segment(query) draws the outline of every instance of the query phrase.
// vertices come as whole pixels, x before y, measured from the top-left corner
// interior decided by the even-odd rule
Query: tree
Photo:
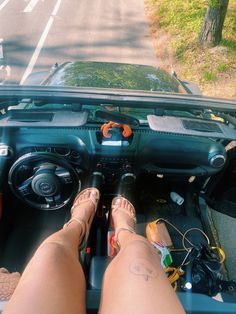
[[[228,6],[229,0],[209,0],[209,4],[203,23],[200,36],[200,43],[203,45],[209,46],[213,47],[219,44],[222,38],[222,32],[225,18]]]

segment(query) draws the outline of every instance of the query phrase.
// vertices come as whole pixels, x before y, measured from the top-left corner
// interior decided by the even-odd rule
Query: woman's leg
[[[145,314],[155,314],[159,313],[164,314],[176,314],[185,313],[161,266],[159,257],[155,250],[146,239],[132,232],[135,221],[133,217],[134,210],[131,204],[125,198],[116,198],[113,202],[112,207],[115,208],[113,215],[114,224],[116,233],[116,239],[119,243],[120,251],[108,267],[104,276],[102,296],[100,310],[100,314]]]
[[[99,192],[95,189],[84,190],[75,201],[73,207],[73,212],[71,221],[61,230],[48,237],[40,246],[27,266],[13,295],[6,307],[4,313],[9,313],[46,314],[85,313],[85,280],[82,268],[78,259],[78,250],[80,245],[83,241],[85,233],[90,228],[85,226],[94,214],[96,207],[97,199],[92,195]]]

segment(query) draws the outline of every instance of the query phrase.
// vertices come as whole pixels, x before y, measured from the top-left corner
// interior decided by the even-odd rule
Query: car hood
[[[84,87],[88,87],[122,89],[151,91],[155,91],[173,93],[186,93],[180,83],[175,77],[160,69],[150,66],[119,63],[103,62],[82,62],[68,62],[56,67],[46,80],[43,81],[42,85],[53,86],[73,87],[77,86]]]

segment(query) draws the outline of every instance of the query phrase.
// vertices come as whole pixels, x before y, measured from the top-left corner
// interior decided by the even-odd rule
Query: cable
[[[181,232],[177,227],[167,220],[163,218],[161,218],[157,220],[156,223],[160,222],[158,221],[163,221],[169,225],[174,229],[184,238],[184,233]],[[189,240],[186,238],[186,237],[185,235],[185,240],[193,247],[194,247],[193,243]],[[186,251],[185,247],[184,250]]]
[[[183,269],[173,267],[169,267],[164,269],[165,273],[168,274],[168,279],[171,284],[172,285],[174,290],[176,291],[177,287],[177,282],[180,277],[181,276],[185,273],[181,270]]]
[[[160,221],[164,222],[170,226],[182,236],[182,244],[183,248],[173,249],[170,250],[173,251],[180,252],[187,251],[187,253],[182,262],[178,267],[168,267],[164,269],[164,270],[168,277],[168,279],[172,286],[175,292],[177,289],[177,281],[179,280],[180,276],[183,276],[185,272],[183,271],[182,267],[188,265],[191,261],[187,261],[189,256],[191,253],[193,248],[196,248],[196,244],[195,246],[187,237],[187,234],[193,231],[197,231],[201,233],[205,238],[207,241],[208,246],[210,246],[210,241],[207,235],[204,231],[199,228],[191,228],[186,231],[183,233],[173,224],[168,221],[168,220],[161,218],[155,221],[157,225]],[[211,247],[212,250],[217,250],[220,257],[220,261],[218,261],[222,264],[223,263],[225,259],[225,255],[224,251],[220,248],[216,247]],[[186,247],[185,242],[187,242],[192,246],[190,247]]]
[[[223,250],[219,247],[211,247],[212,250],[218,250],[218,252],[221,258],[220,261],[221,265],[225,260],[225,254]]]
[[[179,248],[175,249],[175,248],[169,250],[173,252],[178,252],[187,251],[189,254],[189,252],[191,249],[197,247],[187,238],[187,234],[192,231],[197,231],[201,233],[205,238],[207,241],[207,243],[210,247],[210,242],[209,238],[205,232],[199,228],[191,228],[186,231],[183,233],[173,224],[167,220],[163,218],[159,218],[161,219],[156,220],[156,223],[163,221],[169,225],[175,230],[182,236],[182,244],[183,248]],[[216,247],[212,246],[211,249],[214,250],[218,250],[218,253],[220,257],[220,263],[223,263],[225,260],[225,254],[223,250],[219,247]],[[186,247],[185,242],[186,240],[191,246],[190,248]],[[181,263],[183,264],[179,266],[187,265],[187,263]]]
[[[210,245],[210,241],[208,237],[205,232],[198,228],[191,228],[189,229],[183,234],[182,243],[183,246],[186,251],[187,251],[192,248],[188,248],[186,247],[184,242],[186,241],[184,240],[187,240],[186,236],[189,232],[193,231],[197,231],[199,232],[206,238],[208,245]],[[192,245],[192,247],[197,247],[193,245]]]

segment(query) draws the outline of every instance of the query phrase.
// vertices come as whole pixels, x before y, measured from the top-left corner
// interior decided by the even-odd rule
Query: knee
[[[147,239],[143,237],[138,235],[134,235],[126,245],[124,248],[121,248],[121,252],[122,250],[128,258],[130,256],[134,257],[138,257],[141,255],[148,256],[156,255],[156,253],[153,247]]]
[[[156,252],[154,248],[147,239],[139,235],[135,234],[131,235],[129,240],[123,248],[121,246],[121,249],[119,253],[118,252],[118,256],[122,256],[127,259],[132,259],[138,257],[151,259],[149,258],[158,258],[158,254]]]
[[[54,259],[54,258],[57,260],[62,260],[67,259],[70,254],[71,256],[71,253],[66,246],[59,242],[51,241],[44,241],[40,246],[36,252],[35,255],[44,255],[45,257],[49,255],[51,257]]]
[[[151,266],[154,270],[160,263],[160,258],[154,247],[151,245],[147,239],[141,236],[137,235],[132,235],[129,242],[121,249],[113,260],[106,269],[104,276],[104,282],[114,274],[114,268],[117,272],[122,269],[122,273],[127,269],[131,269],[129,268],[136,263],[139,267],[139,263],[143,268],[143,265],[148,265],[149,269]]]

